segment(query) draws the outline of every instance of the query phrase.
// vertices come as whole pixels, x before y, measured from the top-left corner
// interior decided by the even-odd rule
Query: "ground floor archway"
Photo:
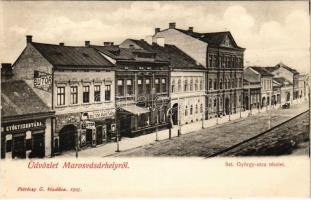
[[[71,124],[65,126],[60,130],[59,135],[60,150],[62,151],[66,151],[71,150],[75,148],[75,138],[77,134],[77,127]]]

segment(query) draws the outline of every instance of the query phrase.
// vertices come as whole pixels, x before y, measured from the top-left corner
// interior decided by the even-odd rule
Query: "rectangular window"
[[[94,102],[100,102],[101,100],[101,89],[100,85],[94,85]]]
[[[110,101],[111,99],[111,85],[105,85],[105,101]]]
[[[143,84],[142,79],[138,79],[137,81],[138,87],[138,94],[142,94],[143,92]]]
[[[160,87],[159,78],[156,78],[155,81],[155,87],[156,93],[160,93]]]
[[[89,87],[90,88],[89,86],[83,86],[83,103],[89,103],[90,99],[89,97],[90,95]]]
[[[163,77],[161,81],[162,87],[162,92],[166,92],[167,91],[166,88],[167,90],[166,85],[166,79],[164,78]]]
[[[57,105],[65,105],[65,87],[57,87]]]
[[[131,80],[127,80],[127,94],[129,95],[133,95],[134,91],[133,93],[133,81]]]
[[[150,79],[146,79],[145,82],[146,86],[145,84],[146,89],[146,93],[150,93],[151,92],[151,88]]]
[[[118,96],[124,96],[124,83],[123,85],[124,81],[122,80],[118,80],[117,82],[117,86]]]
[[[73,104],[77,104],[78,102],[78,87],[76,86],[71,86],[70,89],[70,103]]]

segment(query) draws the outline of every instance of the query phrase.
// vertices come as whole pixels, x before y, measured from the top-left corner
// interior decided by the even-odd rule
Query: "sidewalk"
[[[230,116],[230,121],[229,116],[225,116],[220,118],[215,118],[204,121],[204,128],[212,127],[217,125],[240,120],[248,117],[252,115],[266,115],[268,110],[264,108],[260,110],[256,109],[251,111],[246,111],[239,113],[234,114]],[[150,133],[152,134],[143,135],[138,137],[132,138],[123,138],[119,143],[119,150],[122,152],[131,149],[140,147],[148,144],[155,143],[156,133]],[[83,150],[79,151],[79,157],[84,157],[99,156],[103,157],[110,156],[116,153],[117,145],[117,142],[110,143],[99,145],[95,148],[90,148]],[[181,133],[182,135],[193,132],[197,131],[202,130],[202,121],[198,121],[193,123],[181,126]],[[158,140],[165,140],[169,138],[169,129],[163,130],[158,132]],[[75,157],[75,151],[70,151],[62,153],[59,157]],[[178,126],[173,126],[171,133],[171,137],[177,137],[178,130]],[[273,108],[272,107],[271,112],[276,112],[274,111],[280,110],[280,106],[277,106]],[[300,105],[299,103],[292,106],[296,106],[299,110]],[[308,104],[305,101],[300,104],[304,104]]]

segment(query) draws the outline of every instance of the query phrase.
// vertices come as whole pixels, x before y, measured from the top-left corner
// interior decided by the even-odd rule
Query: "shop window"
[[[12,139],[8,140],[6,142],[6,152],[11,152],[12,150]]]
[[[90,99],[89,96],[90,98],[90,93],[89,88],[91,87],[87,86],[83,86],[83,103],[89,103]]]
[[[155,87],[156,93],[160,93],[160,82],[159,78],[156,78],[155,81]]]
[[[133,81],[131,80],[127,80],[126,84],[127,82],[127,95],[131,96],[131,94],[132,96],[134,92],[133,89]]]
[[[57,87],[57,105],[65,105],[65,87]]]
[[[167,91],[166,84],[166,79],[164,78],[161,79],[162,88],[162,92],[166,92]]]
[[[105,101],[110,101],[111,99],[111,85],[105,85]]]
[[[124,96],[124,80],[118,80],[117,82],[117,86],[118,96]]]
[[[146,79],[145,81],[146,87],[146,92],[151,92],[151,88],[150,79]]]
[[[31,150],[32,150],[32,139],[30,138],[31,139],[26,139],[26,151]]]
[[[143,92],[143,86],[142,79],[138,79],[137,81],[138,89],[138,94],[142,94]]]
[[[96,102],[100,102],[101,100],[101,89],[100,85],[95,85],[94,88],[94,101]]]
[[[78,102],[78,87],[76,86],[71,86],[70,89],[70,103],[73,104],[77,104]]]

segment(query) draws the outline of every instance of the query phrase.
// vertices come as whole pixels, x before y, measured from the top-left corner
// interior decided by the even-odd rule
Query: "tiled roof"
[[[259,75],[255,74],[255,72],[251,73],[244,73],[244,80],[245,80],[250,83],[259,83],[261,82],[260,79]]]
[[[188,35],[205,42],[209,44],[211,46],[217,46],[221,45],[224,40],[226,36],[228,36],[234,44],[235,47],[241,49],[245,49],[243,48],[238,46],[234,40],[230,32],[231,31],[219,32],[201,33],[191,31],[187,30],[179,29],[175,29],[177,30]]]
[[[274,66],[272,67],[265,67],[266,70],[270,72],[273,72],[279,68],[279,67]]]
[[[39,113],[50,112],[51,110],[49,108],[35,93],[23,80],[13,80],[15,81],[1,82],[1,104],[2,108],[1,113],[1,117],[8,117],[12,116],[32,114]]]
[[[196,61],[174,45],[171,45],[165,44],[165,46],[161,46],[157,44],[153,43],[152,45],[148,44],[146,41],[142,40],[138,40],[130,39],[143,49],[148,51],[153,52],[164,60],[166,60],[170,62],[170,66],[174,69],[204,69],[204,67],[196,62]]]
[[[59,66],[74,66],[79,67],[77,66],[88,67],[112,67],[113,65],[96,51],[92,48],[85,47],[81,47],[63,46],[50,44],[38,43],[32,43],[33,46],[49,61],[52,65]]]
[[[156,54],[156,53],[152,51],[151,52],[149,47],[145,49],[144,48],[140,49],[130,48],[120,48],[120,47],[116,45],[112,46],[105,46],[91,45],[94,49],[111,57],[116,60],[122,60],[144,62],[169,62],[169,60],[168,60],[163,57]]]
[[[273,76],[271,77],[275,76],[267,70],[266,71],[265,67],[253,66],[251,66],[251,68],[263,76]]]
[[[282,87],[285,86],[289,86],[293,85],[292,82],[282,77],[275,77],[277,78],[273,78],[273,80],[279,83]]]
[[[294,74],[298,74],[300,73],[296,70],[286,65],[281,62],[277,64],[276,67],[282,67],[286,69]]]

